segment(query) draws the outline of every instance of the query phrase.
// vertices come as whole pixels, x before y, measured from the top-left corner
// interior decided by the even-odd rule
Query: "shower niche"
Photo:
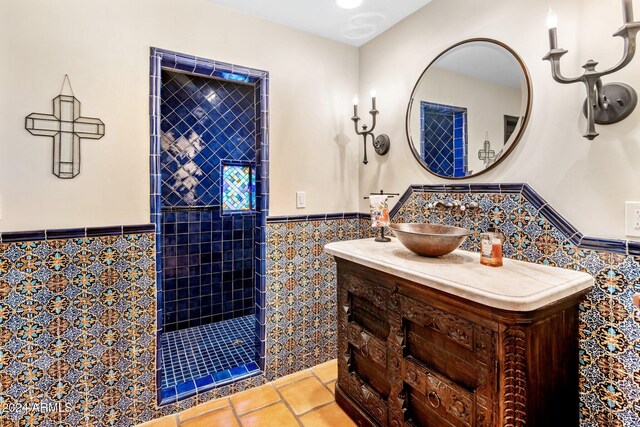
[[[157,363],[158,403],[167,404],[251,376],[261,374],[264,367],[264,233],[267,213],[266,126],[267,73],[156,49],[152,53],[152,98],[152,215],[156,225],[158,252],[158,345]],[[154,57],[160,65],[154,69]]]

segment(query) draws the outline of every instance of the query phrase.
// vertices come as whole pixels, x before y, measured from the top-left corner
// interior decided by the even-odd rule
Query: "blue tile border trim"
[[[211,205],[209,206],[167,206],[161,208],[161,212],[165,213],[166,212],[184,212],[207,211],[217,211],[221,210],[220,205]]]
[[[525,184],[510,184],[506,183],[508,184],[500,184],[500,190],[502,194],[517,194],[522,192],[524,185]]]
[[[161,115],[160,111],[161,73],[163,68],[170,71],[180,71],[200,76],[206,76],[253,86],[255,92],[256,106],[256,208],[259,212],[256,218],[256,228],[255,251],[256,295],[266,292],[266,228],[269,205],[269,72],[175,52],[158,48],[150,47],[150,91],[149,95],[150,129],[150,209],[151,222],[156,225],[156,269],[158,304],[156,341],[160,342],[159,338],[163,330],[163,314],[161,309],[163,297],[162,280],[162,250],[161,225],[162,221],[161,184],[162,183],[160,157],[161,153]],[[161,391],[161,374],[162,358],[159,345],[156,345],[156,404],[167,404]],[[262,371],[265,367],[264,328],[256,336],[256,349],[261,349],[255,360]],[[255,305],[257,310],[266,310],[264,301],[262,306]],[[215,388],[223,384],[216,383]],[[231,382],[241,379],[233,378]],[[194,394],[203,391],[198,389]]]
[[[347,213],[335,213],[321,214],[303,215],[281,216],[269,216],[266,222],[270,224],[277,223],[300,222],[315,221],[340,220],[343,219],[363,219],[370,218],[370,214],[366,213],[351,212]]]
[[[10,243],[28,241],[46,241],[68,239],[74,239],[90,237],[107,236],[115,236],[127,234],[136,234],[151,233],[155,231],[155,224],[141,224],[139,225],[109,226],[101,227],[76,228],[62,229],[52,229],[25,231],[4,232],[0,233],[0,243]]]
[[[396,203],[390,211],[390,215],[389,213],[390,218],[393,218],[402,207],[408,200],[417,188],[419,186],[414,186],[412,185],[402,194]]]
[[[34,231],[28,231],[6,232],[1,234],[0,237],[3,243],[19,242],[24,241],[37,241],[46,240],[46,230],[36,230]]]
[[[472,184],[411,185],[401,197],[390,213],[391,217],[395,216],[407,200],[414,192],[433,193],[480,193],[503,194],[520,194],[536,209],[573,244],[582,249],[605,251],[626,255],[640,256],[640,241],[620,239],[613,239],[585,236],[580,232],[533,189],[527,183],[470,183]]]
[[[640,256],[640,242],[636,241],[628,241],[628,254],[634,256]]]
[[[261,374],[261,370],[255,362],[251,362],[229,370],[222,371],[205,377],[187,381],[168,388],[159,389],[160,401],[159,405],[164,405],[176,402],[216,388]]]
[[[88,237],[96,237],[113,235],[122,233],[122,227],[116,227],[103,227],[87,228],[86,233]]]
[[[537,209],[539,209],[539,213],[546,217],[552,225],[559,230],[566,236],[570,238],[575,235],[578,234],[578,230],[563,217],[554,209],[549,204],[545,202],[543,206],[539,208],[534,204]]]
[[[612,239],[605,239],[601,238],[589,237],[586,236],[581,239],[579,246],[581,248],[617,253],[627,255],[627,249],[628,241],[624,240]]]

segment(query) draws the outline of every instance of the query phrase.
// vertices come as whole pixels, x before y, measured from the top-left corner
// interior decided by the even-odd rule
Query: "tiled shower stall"
[[[166,332],[254,314],[254,293],[255,283],[253,247],[255,220],[255,204],[251,187],[255,158],[255,104],[253,88],[247,85],[166,71],[162,71],[161,113],[162,224],[164,309],[164,327]]]
[[[151,103],[160,109],[152,119],[152,180],[152,210],[158,233],[159,345],[158,364],[159,402],[168,403],[259,373],[264,365],[264,336],[263,291],[264,227],[266,219],[266,162],[264,120],[266,96],[266,73],[154,49],[161,62],[161,67],[152,71],[152,85],[159,91]]]

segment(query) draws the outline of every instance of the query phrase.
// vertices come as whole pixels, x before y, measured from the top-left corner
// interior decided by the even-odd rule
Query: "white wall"
[[[508,158],[494,170],[463,182],[528,182],[586,234],[622,238],[625,200],[640,200],[640,107],[625,122],[597,128],[601,135],[591,143],[582,137],[586,122],[580,111],[585,91],[581,85],[560,85],[552,80],[548,63],[540,60],[548,50],[545,16],[550,5],[559,13],[559,44],[570,51],[563,59],[564,73],[575,76],[589,57],[608,67],[618,61],[623,43],[610,35],[622,24],[619,0],[531,0],[436,0],[360,49],[360,53],[354,48],[224,9],[203,0],[83,0],[3,0],[0,4],[0,52],[4,61],[0,71],[0,231],[139,223],[149,222],[148,152],[149,148],[148,98],[149,46],[153,46],[267,70],[271,73],[271,215],[367,210],[360,196],[373,190],[404,191],[410,183],[447,183],[423,170],[413,158],[406,140],[404,121],[408,99],[417,77],[436,55],[458,40],[473,37],[493,37],[510,45],[523,59],[531,72],[534,90],[532,118],[520,144]],[[70,75],[74,90],[82,104],[84,115],[102,118],[106,125],[107,136],[98,141],[87,140],[82,143],[82,174],[73,180],[60,180],[51,174],[51,144],[48,138],[31,136],[24,128],[24,117],[32,112],[50,113],[52,98],[57,95],[65,72]],[[353,135],[350,100],[358,85],[363,101],[371,86],[377,89],[380,114],[377,133],[389,133],[393,143],[389,154],[384,159],[370,152],[368,165],[362,165],[361,140]],[[627,68],[604,81],[623,81],[640,90],[640,61],[637,57]],[[307,190],[308,209],[296,211],[294,191]]]
[[[0,231],[142,223],[149,222],[149,50],[152,46],[270,71],[271,145],[271,215],[320,213],[358,210],[358,143],[351,131],[350,100],[358,85],[358,51],[354,48],[222,8],[203,0],[3,0],[0,4],[0,53],[3,59],[0,69]],[[64,74],[69,74],[74,91],[81,102],[83,115],[102,118],[106,126],[106,136],[100,140],[82,140],[82,172],[74,180],[61,180],[51,174],[51,138],[31,136],[24,128],[24,117],[33,112],[51,113],[51,101],[59,92]],[[295,190],[307,190],[307,210],[296,210]]]
[[[605,237],[624,237],[624,200],[640,200],[640,107],[622,123],[596,127],[601,135],[592,142],[582,138],[587,123],[581,112],[586,89],[581,84],[561,85],[552,80],[549,63],[541,59],[549,49],[545,20],[549,5],[555,9],[559,17],[559,45],[570,51],[562,60],[563,71],[570,77],[582,73],[581,65],[592,57],[606,67],[615,64],[621,56],[622,40],[611,36],[622,24],[622,12],[619,0],[555,0],[551,2],[538,0],[435,0],[360,49],[360,99],[374,86],[378,95],[378,133],[388,133],[393,143],[388,156],[371,155],[369,164],[360,166],[360,194],[383,188],[387,191],[403,192],[411,184],[453,183],[433,176],[420,167],[411,154],[404,129],[406,107],[416,79],[433,58],[455,42],[472,37],[487,37],[497,39],[511,46],[523,59],[531,73],[533,85],[533,103],[531,119],[523,138],[512,154],[493,170],[462,182],[528,182],[584,234]],[[630,65],[615,75],[604,78],[605,82],[623,81],[640,91],[640,61],[637,57]],[[640,4],[636,1],[636,14],[640,16]]]
[[[485,169],[485,164],[478,156],[478,151],[483,148],[486,135],[488,133],[491,148],[496,154],[504,149],[504,115],[520,116],[524,114],[526,106],[521,109],[523,96],[526,98],[526,89],[522,91],[509,86],[496,84],[437,67],[432,67],[425,74],[421,82],[417,87],[411,114],[411,136],[415,147],[419,151],[421,134],[420,113],[420,101],[432,102],[459,107],[467,108],[468,154],[468,170],[476,172]]]

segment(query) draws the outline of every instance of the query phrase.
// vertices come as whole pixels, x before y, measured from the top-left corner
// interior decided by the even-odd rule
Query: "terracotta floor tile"
[[[176,427],[178,424],[175,415],[171,415],[159,419],[153,420],[143,424],[142,424],[137,427]]]
[[[254,388],[249,390],[232,396],[231,401],[239,416],[240,415],[276,402],[280,400],[280,396],[272,385],[265,385],[263,386]]]
[[[327,403],[333,401],[334,397],[314,376],[295,383],[282,387],[279,391],[287,401],[295,413],[298,415],[316,407]]]
[[[181,422],[188,420],[202,414],[218,409],[222,408],[229,405],[229,401],[226,397],[207,402],[201,404],[191,408],[184,411],[179,414],[179,418]]]
[[[305,427],[334,427],[338,426],[343,427],[355,427],[356,425],[336,403],[333,403],[314,410],[300,417],[300,419]]]
[[[312,376],[311,372],[308,369],[303,371],[288,375],[277,380],[273,382],[273,385],[279,388],[283,386],[299,380],[308,377]]]
[[[316,366],[311,369],[320,379],[324,383],[337,379],[337,358],[332,360]]]
[[[243,427],[269,427],[274,426],[281,427],[300,426],[294,416],[283,403],[277,403],[240,417],[241,422]]]
[[[326,387],[335,395],[335,389],[336,381],[333,381],[327,384],[326,383]]]
[[[185,422],[180,423],[180,427],[238,427],[239,425],[230,407],[226,407],[197,417]]]

